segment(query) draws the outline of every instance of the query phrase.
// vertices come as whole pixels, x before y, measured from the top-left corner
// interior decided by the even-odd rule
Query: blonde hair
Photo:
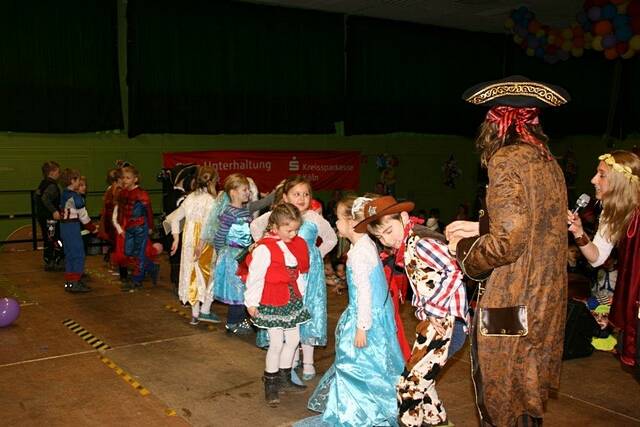
[[[363,199],[354,193],[349,193],[341,198],[339,202],[336,205],[336,214],[339,207],[342,206],[346,209],[349,214],[351,219],[356,222],[361,222],[364,218],[364,207],[365,203],[355,203],[359,199]]]
[[[291,222],[296,222],[300,224],[302,223],[302,219],[301,214],[299,210],[295,205],[288,203],[280,203],[273,208],[269,217],[267,227],[268,230],[272,230],[286,223]]]
[[[631,181],[624,173],[616,171],[614,168],[605,163],[609,171],[607,175],[609,187],[607,192],[603,196],[602,200],[603,204],[603,211],[601,215],[600,221],[608,226],[604,228],[605,236],[612,242],[618,242],[624,232],[626,232],[628,226],[639,206],[640,202],[640,182],[636,181]],[[634,175],[640,176],[640,158],[635,154],[631,152],[623,150],[617,150],[610,153],[618,164],[629,167]]]
[[[216,196],[216,191],[215,186],[218,179],[218,174],[216,170],[212,166],[206,165],[201,166],[197,166],[196,180],[196,188],[201,188],[206,189],[207,192],[213,196]]]
[[[479,153],[482,166],[487,168],[490,159],[499,149],[505,146],[523,143],[514,126],[511,126],[503,138],[499,137],[499,125],[486,121],[480,125],[478,135],[476,139],[476,148]],[[548,142],[548,138],[544,133],[540,125],[524,124],[529,132],[546,147]]]
[[[130,164],[129,165],[122,167],[121,170],[123,175],[126,173],[131,173],[136,179],[137,177],[137,184],[140,185],[140,178],[138,169],[134,166]]]
[[[242,174],[238,173],[234,173],[226,177],[224,181],[224,190],[230,197],[230,191],[239,187],[243,185],[249,186],[249,182],[247,178]]]

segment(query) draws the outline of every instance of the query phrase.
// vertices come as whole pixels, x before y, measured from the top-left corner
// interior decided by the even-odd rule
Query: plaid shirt
[[[411,232],[405,242],[404,257],[405,269],[413,290],[412,304],[416,309],[416,317],[421,320],[425,320],[429,316],[441,317],[450,314],[463,320],[469,325],[468,306],[466,295],[466,291],[463,281],[463,274],[456,261],[449,255],[447,246],[442,242],[429,238],[422,238]]]

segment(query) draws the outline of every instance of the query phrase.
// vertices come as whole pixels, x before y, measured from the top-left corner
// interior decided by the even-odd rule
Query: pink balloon
[[[10,298],[0,298],[0,327],[5,327],[11,325],[18,317],[20,313],[20,306],[18,302],[14,299]]]

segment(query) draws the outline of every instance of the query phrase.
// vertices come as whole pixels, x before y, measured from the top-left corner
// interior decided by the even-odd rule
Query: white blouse
[[[335,232],[329,223],[323,217],[313,210],[307,210],[302,216],[303,220],[313,222],[318,228],[318,236],[323,240],[319,248],[322,258],[333,249],[337,243],[337,237]],[[271,211],[269,211],[252,221],[250,225],[250,230],[254,241],[258,241],[263,237],[266,230]]]
[[[599,227],[596,233],[592,242],[596,246],[598,250],[598,258],[593,263],[589,263],[594,267],[597,267],[603,264],[607,259],[610,255],[615,245],[607,238],[606,238],[604,233],[607,226],[604,224],[600,223]]]
[[[252,259],[249,266],[249,270],[246,282],[245,299],[245,306],[250,307],[258,307],[261,299],[264,286],[264,281],[267,270],[271,263],[270,252],[266,245],[262,244],[256,247],[252,253]],[[286,266],[291,267],[297,266],[297,260],[285,243],[280,240],[276,243],[283,252]],[[297,281],[298,289],[303,296],[306,288],[306,274],[299,274]]]
[[[357,327],[365,331],[371,328],[372,321],[372,310],[371,306],[372,300],[370,276],[371,272],[376,268],[381,267],[380,264],[379,254],[375,244],[368,235],[365,234],[349,249],[347,260],[347,265],[351,270],[352,276],[352,281],[349,286],[353,285],[356,289]]]

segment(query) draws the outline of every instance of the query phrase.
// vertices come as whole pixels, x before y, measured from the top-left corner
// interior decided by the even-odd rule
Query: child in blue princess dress
[[[363,217],[362,210],[368,199],[349,196],[340,201],[337,206],[337,227],[340,235],[347,238],[352,244],[347,260],[347,277],[349,296],[349,304],[339,319],[336,329],[335,360],[333,365],[323,376],[308,403],[308,408],[323,414],[305,419],[297,423],[297,427],[318,426],[397,426],[396,384],[404,368],[404,358],[397,339],[393,302],[389,295],[388,285],[376,246],[368,235],[355,232],[353,228]]]

